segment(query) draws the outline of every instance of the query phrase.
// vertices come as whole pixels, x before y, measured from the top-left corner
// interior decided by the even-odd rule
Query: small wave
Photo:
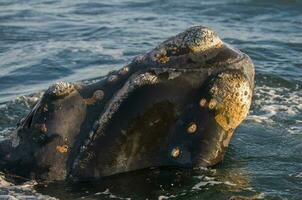
[[[297,125],[293,126],[291,126],[288,128],[288,132],[292,134],[301,134],[302,132],[302,121],[300,120],[296,120]]]
[[[50,41],[52,42],[48,42],[46,46],[38,46],[37,51],[41,52],[45,51],[45,49],[49,50],[56,49],[71,49],[72,52],[86,51],[98,54],[111,56],[111,57],[116,59],[119,58],[123,56],[123,50],[121,49],[116,49],[104,48],[101,41],[75,41],[77,42],[71,41]]]
[[[41,91],[34,94],[29,95],[21,96],[11,101],[0,104],[0,114],[1,112],[0,121],[0,136],[5,136],[11,132],[15,127],[17,123],[21,120],[21,118],[28,114],[28,113],[42,96],[44,92]]]
[[[11,73],[20,68],[25,68],[24,63],[27,63],[27,65],[33,65],[39,61],[41,62],[43,59],[55,57],[57,59],[56,55],[60,54],[65,50],[72,52],[76,59],[76,53],[81,52],[85,52],[91,54],[95,56],[109,56],[114,59],[120,59],[123,55],[123,49],[105,48],[100,41],[54,41],[48,40],[50,41],[24,42],[24,44],[20,41],[17,45],[9,47],[11,50],[7,52],[2,56],[0,56],[0,66],[9,66],[1,69],[2,74],[7,74]]]

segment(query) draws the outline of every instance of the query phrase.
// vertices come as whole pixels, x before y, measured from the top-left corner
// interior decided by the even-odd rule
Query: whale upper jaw
[[[166,40],[157,47],[145,55],[135,58],[133,62],[134,64],[139,66],[140,69],[154,69],[158,71],[169,71],[171,72],[176,71],[180,72],[193,71],[199,71],[203,73],[208,73],[208,75],[218,73],[225,70],[236,69],[241,70],[246,75],[249,80],[251,87],[254,88],[254,76],[255,72],[253,63],[249,56],[235,48],[231,45],[222,41],[212,29],[204,26],[194,26],[181,33]]]

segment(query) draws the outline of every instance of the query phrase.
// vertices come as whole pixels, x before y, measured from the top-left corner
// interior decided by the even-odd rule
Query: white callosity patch
[[[169,63],[173,57],[180,58],[179,56],[185,55],[189,55],[190,59],[199,60],[203,61],[207,57],[206,53],[214,49],[220,48],[223,43],[214,31],[209,28],[202,26],[194,26],[179,34],[169,39],[161,44],[155,49],[151,53],[151,59],[156,62],[162,64]]]
[[[184,33],[186,34],[183,40],[182,45],[187,46],[191,51],[195,53],[198,52],[202,52],[221,44],[222,42],[219,37],[218,37],[214,31],[206,27],[198,26],[194,27],[193,27],[186,32]]]
[[[46,94],[52,95],[58,97],[65,96],[69,94],[75,90],[74,85],[70,83],[61,81],[61,82],[56,83],[49,87],[49,88],[46,92]]]
[[[186,30],[186,31],[175,36],[161,44],[158,49],[166,49],[170,47],[174,47],[178,48],[178,51],[192,52],[193,53],[203,52],[209,49],[214,48],[222,44],[222,42],[215,32],[209,28],[201,26],[196,26]]]

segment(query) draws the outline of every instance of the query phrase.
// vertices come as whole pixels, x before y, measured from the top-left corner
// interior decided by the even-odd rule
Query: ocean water
[[[0,179],[0,194],[18,198],[47,199],[199,199],[302,199],[302,0],[213,0],[209,1],[197,0],[106,0],[0,0],[0,137],[6,137],[15,127],[17,122],[26,115],[45,89],[51,84],[60,80],[71,81],[91,81],[113,70],[119,69],[133,58],[153,48],[162,41],[180,32],[193,25],[206,25],[216,30],[221,38],[249,55],[253,60],[256,67],[256,85],[254,98],[249,117],[236,131],[224,160],[218,166],[208,169],[189,169],[185,170],[157,169],[142,170],[106,178],[100,181],[76,183],[58,182],[39,184],[32,181],[15,186]]]

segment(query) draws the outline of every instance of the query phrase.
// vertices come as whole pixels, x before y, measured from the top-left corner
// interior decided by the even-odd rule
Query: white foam
[[[289,118],[297,118],[301,117],[302,107],[302,89],[296,89],[294,90],[282,87],[270,87],[265,85],[263,86],[256,86],[255,90],[252,109],[247,119],[248,122],[260,123],[273,124],[279,124],[285,121]],[[293,133],[297,130],[301,132],[302,121],[298,119],[299,120],[294,120],[295,124],[290,126],[289,128]]]
[[[0,199],[39,199],[52,200],[56,200],[56,198],[48,196],[49,195],[43,195],[39,193],[34,190],[34,186],[38,183],[34,181],[29,181],[24,183],[21,185],[15,185],[7,181],[0,175],[0,188],[1,192]]]
[[[165,195],[160,195],[159,197],[158,195],[158,200],[162,200],[174,198],[177,197],[175,195],[163,196]]]
[[[200,190],[206,187],[207,186],[212,186],[216,185],[223,184],[223,182],[217,181],[216,182],[215,178],[206,176],[198,176],[194,177],[197,178],[201,180],[199,183],[195,184],[192,188],[192,190]]]
[[[289,176],[294,177],[300,179],[302,179],[302,172],[296,172],[298,173],[289,174]]]
[[[108,187],[106,190],[102,192],[98,192],[94,194],[96,196],[105,195],[109,197],[111,199],[118,199],[127,200],[131,200],[131,198],[127,198],[119,197],[113,194],[109,189]]]

